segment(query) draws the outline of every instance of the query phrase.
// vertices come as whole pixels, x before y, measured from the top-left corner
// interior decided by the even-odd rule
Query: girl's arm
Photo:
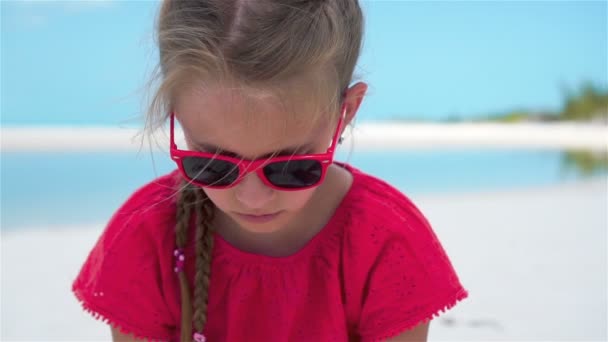
[[[418,325],[413,328],[402,333],[401,334],[387,340],[386,342],[414,342],[412,341],[419,342],[426,342],[428,333],[429,325],[429,321]]]
[[[111,328],[112,337],[112,341],[115,342],[143,342],[147,340],[137,339],[131,335],[125,334],[114,328]]]

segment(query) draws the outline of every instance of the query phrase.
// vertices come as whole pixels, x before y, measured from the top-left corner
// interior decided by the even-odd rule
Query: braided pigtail
[[[190,222],[191,211],[189,207],[189,203],[193,202],[192,194],[183,182],[180,186],[180,192],[178,196],[176,219],[176,249],[175,253],[176,261],[176,267],[175,271],[178,277],[180,285],[181,301],[182,319],[181,330],[181,342],[187,341],[190,342],[191,332],[191,326],[190,322],[192,314],[189,285],[185,273],[183,272],[184,250],[187,242],[189,222]]]
[[[180,342],[192,342],[193,338],[198,342],[205,341],[202,333],[207,317],[207,304],[213,236],[209,223],[213,214],[213,205],[200,188],[194,187],[184,182],[180,185],[180,191],[177,204],[176,219],[176,248],[175,252],[176,262],[176,271],[180,284],[182,317]],[[196,259],[195,264],[195,278],[194,302],[190,298],[190,288],[183,267],[185,261],[184,250],[187,244],[188,229],[193,211],[196,215],[195,248]],[[192,332],[193,325],[197,331],[193,336]],[[194,316],[192,312],[194,306]]]
[[[195,284],[194,295],[194,305],[193,324],[197,333],[202,337],[202,332],[207,320],[208,292],[210,280],[210,275],[211,261],[213,246],[213,233],[209,223],[212,219],[213,211],[213,206],[202,190],[201,188],[195,192],[196,198],[197,223],[195,252],[196,254],[196,271],[194,279]]]

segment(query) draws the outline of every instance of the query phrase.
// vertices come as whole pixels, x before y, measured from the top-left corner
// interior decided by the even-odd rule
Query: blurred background
[[[364,46],[356,74],[371,87],[359,113],[352,144],[345,144],[338,157],[397,186],[420,205],[434,226],[471,297],[440,318],[431,331],[432,340],[557,340],[606,340],[606,260],[608,140],[608,7],[605,1],[363,1],[366,26]],[[2,128],[1,181],[2,271],[2,340],[71,339],[107,339],[107,330],[83,315],[79,330],[68,330],[70,319],[51,318],[34,330],[22,328],[32,313],[26,293],[47,291],[39,287],[38,272],[46,272],[55,296],[43,296],[46,309],[68,302],[72,315],[81,314],[69,293],[69,283],[109,217],[136,188],[174,168],[166,150],[158,148],[151,152],[134,148],[77,148],[83,143],[75,140],[37,150],[14,143],[16,132],[44,146],[44,136],[36,132],[87,132],[92,129],[133,133],[143,127],[148,79],[158,60],[152,32],[158,1],[20,1],[2,0],[1,4],[1,72],[0,123]],[[357,129],[372,127],[423,127],[437,133],[446,127],[458,133],[454,141],[436,145],[431,137],[422,144],[399,143],[389,148],[370,148],[357,144]],[[561,144],[557,135],[546,145],[525,144],[530,137],[518,133],[522,127],[533,127],[538,132],[567,128],[566,140],[574,142],[599,135],[599,143]],[[460,144],[474,128],[491,123],[505,129],[511,140],[497,146],[478,139],[475,144]],[[34,266],[29,273],[12,265],[16,258],[29,260]],[[43,253],[30,250],[39,245]]]

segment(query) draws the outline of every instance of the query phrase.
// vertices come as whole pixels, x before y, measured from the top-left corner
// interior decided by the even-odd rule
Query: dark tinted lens
[[[276,186],[287,188],[300,188],[314,185],[320,181],[322,172],[322,168],[321,163],[315,160],[297,160],[295,161],[289,161],[272,163],[264,167],[264,173],[269,181]]]
[[[238,177],[239,170],[237,166],[230,162],[214,159],[195,157],[183,157],[182,162],[186,175],[190,178],[204,185],[223,186],[232,184]]]

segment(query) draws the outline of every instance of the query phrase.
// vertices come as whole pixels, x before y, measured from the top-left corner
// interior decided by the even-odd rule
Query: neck
[[[303,248],[316,234],[323,229],[333,214],[351,185],[352,177],[349,172],[337,166],[332,165],[329,170],[325,181],[315,192],[312,197],[302,209],[283,227],[272,232],[264,233],[257,233],[244,229],[235,221],[224,213],[218,210],[212,223],[216,231],[225,240],[233,246],[245,252],[276,257],[289,256]]]
[[[296,253],[309,239],[306,235],[306,230],[302,224],[301,213],[308,210],[302,209],[290,223],[283,227],[272,232],[263,232],[265,233],[254,232],[244,229],[235,221],[230,217],[222,212],[217,214],[213,224],[217,232],[225,240],[233,246],[245,252],[276,257],[286,256]]]

